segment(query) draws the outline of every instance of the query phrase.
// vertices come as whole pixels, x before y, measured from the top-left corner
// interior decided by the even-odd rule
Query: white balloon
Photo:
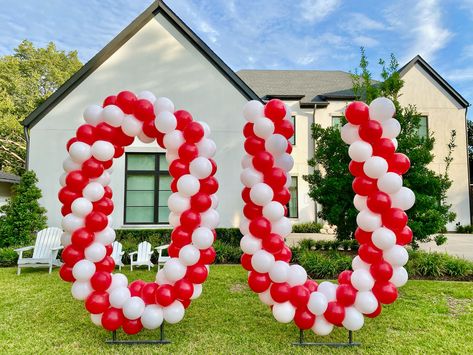
[[[179,254],[179,259],[182,264],[186,266],[190,266],[195,264],[199,261],[200,257],[200,253],[198,249],[194,246],[189,244],[190,245],[186,245],[180,249]]]
[[[373,150],[372,151],[372,146],[368,143],[364,141],[360,140],[358,140],[351,144],[348,151],[350,157],[353,161],[358,162],[363,162],[365,161],[372,156]]]
[[[325,296],[328,302],[330,302],[336,300],[336,295],[337,285],[331,282],[327,281],[324,281],[319,284],[317,291]]]
[[[192,161],[189,165],[189,169],[191,174],[197,178],[199,179],[203,179],[209,177],[212,172],[212,165],[209,159],[202,157],[197,157],[196,159],[192,160]]]
[[[388,119],[388,120],[381,122],[383,131],[382,137],[391,138],[396,138],[399,134],[401,130],[401,128],[400,124],[396,119],[392,118]]]
[[[365,262],[358,256],[356,256],[352,261],[352,269],[355,270],[362,269],[366,270],[370,270],[370,264],[369,264]]]
[[[131,293],[128,287],[118,287],[116,288],[115,288],[109,292],[109,301],[111,306],[117,308],[122,308],[127,301],[131,298]]]
[[[169,112],[174,113],[175,109],[173,102],[169,99],[165,97],[158,97],[154,103],[154,107],[155,115],[157,116],[162,112]]]
[[[107,291],[109,292],[117,288],[121,288],[123,287],[127,288],[128,283],[128,279],[127,278],[124,274],[118,273],[114,274],[112,274],[112,282]]]
[[[288,153],[284,153],[279,156],[275,156],[275,166],[280,168],[286,171],[287,172],[291,171],[294,165],[294,161],[293,157],[289,154]]]
[[[361,139],[358,132],[359,127],[358,125],[354,125],[350,123],[347,123],[342,127],[340,131],[342,140],[347,144],[352,144],[357,141],[360,141]]]
[[[272,299],[269,288],[268,290],[267,290],[263,292],[258,294],[259,299],[265,304],[269,306],[273,305],[276,302]]]
[[[114,105],[107,105],[103,110],[101,116],[101,120],[105,121],[107,123],[111,126],[115,127],[119,127],[122,123],[124,119],[124,115],[125,116],[123,112],[118,106]]]
[[[269,119],[265,117],[258,117],[254,122],[253,130],[256,136],[260,138],[265,139],[271,136],[274,132],[275,126],[274,128],[274,123]]]
[[[185,197],[190,197],[194,195],[198,192],[199,192],[200,187],[200,183],[198,179],[194,176],[190,174],[185,174],[187,175],[183,175],[178,179],[177,184],[177,188],[180,194],[181,194]]]
[[[110,184],[111,178],[110,173],[106,170],[105,170],[100,177],[90,180],[93,182],[97,182],[103,186],[106,186]]]
[[[287,283],[291,286],[303,285],[307,280],[307,273],[305,269],[301,266],[296,264],[292,265],[291,265],[289,270]]]
[[[178,154],[170,150],[167,150],[165,154],[166,161],[170,164],[171,163],[175,160],[179,158]]]
[[[177,281],[181,279],[185,276],[187,269],[179,260],[178,258],[170,258],[165,264],[163,268],[165,273],[166,278],[170,281],[173,282]]]
[[[144,90],[146,91],[142,91],[136,96],[140,99],[145,99],[153,103],[156,101],[156,97],[155,96],[152,92],[148,91]]]
[[[328,306],[328,302],[327,298],[323,293],[319,292],[312,292],[309,299],[307,306],[310,312],[317,316],[321,316],[326,310]]]
[[[214,209],[210,209],[200,214],[202,215],[201,216],[201,226],[206,228],[213,229],[217,227],[219,223],[219,218],[220,220],[219,213]]]
[[[242,235],[245,235],[250,233],[249,230],[249,221],[245,218],[244,218],[240,221],[239,228],[239,229]]]
[[[106,245],[110,244],[114,242],[116,237],[116,234],[113,228],[107,227],[106,228],[99,232],[95,232],[95,242],[100,243],[104,245]]]
[[[105,192],[103,185],[98,182],[89,182],[85,187],[82,192],[84,198],[92,202],[95,202],[99,200],[104,196]]]
[[[289,274],[290,270],[290,265],[284,261],[278,260],[274,262],[274,263],[269,271],[269,276],[272,281],[276,283],[282,283],[287,281],[288,279]]]
[[[362,269],[357,269],[359,270],[354,270],[351,276],[351,283],[354,288],[360,291],[368,291],[372,289],[375,281],[370,272],[370,271]]]
[[[270,270],[274,264],[275,260],[274,256],[270,253],[264,250],[260,250],[251,256],[251,263],[254,270],[260,273],[266,273],[270,271]]]
[[[101,320],[102,318],[103,313],[99,313],[101,314],[90,314],[91,321],[96,325],[98,326],[102,326]]]
[[[69,154],[74,162],[81,164],[87,160],[92,157],[91,149],[90,145],[80,141],[77,141],[72,144],[69,148]]]
[[[283,323],[288,323],[292,321],[295,315],[295,307],[289,302],[286,302],[282,303],[276,303],[273,305],[272,312],[274,317],[278,322]]]
[[[91,286],[89,281],[75,281],[72,286],[71,291],[73,297],[78,300],[85,300],[93,291],[92,286]]]
[[[354,197],[353,202],[356,209],[361,212],[362,211],[367,209],[367,197],[356,194]]]
[[[147,305],[145,308],[141,317],[141,322],[144,328],[146,329],[150,329],[151,330],[156,329],[161,326],[162,322],[163,324],[164,316],[163,309],[157,305],[151,304],[153,305]]]
[[[61,245],[64,247],[71,244],[71,233],[65,232],[63,232],[61,236]]]
[[[376,179],[384,175],[388,170],[388,165],[387,161],[383,158],[378,156],[372,156],[366,160],[363,166],[363,170],[366,175],[371,178]]]
[[[90,261],[95,263],[101,261],[106,255],[106,249],[104,245],[100,243],[95,242],[90,245],[84,250],[85,258]]]
[[[193,300],[199,298],[202,292],[202,284],[194,284],[194,290],[193,294],[190,299]]]
[[[88,215],[93,209],[93,205],[88,199],[81,197],[74,200],[71,205],[71,209],[72,213],[78,217],[82,217],[82,218]]]
[[[124,303],[123,308],[123,314],[127,319],[134,320],[140,318],[143,313],[145,308],[145,303],[140,297],[134,296],[132,297],[131,297]]]
[[[396,151],[398,147],[398,140],[396,138],[392,138],[391,141],[393,142],[395,149]]]
[[[382,191],[389,194],[393,194],[400,190],[402,186],[403,182],[402,178],[401,176],[397,174],[392,172],[388,172],[382,176],[378,179],[377,184],[378,188]]]
[[[185,139],[184,139],[182,131],[178,130],[174,130],[170,132],[165,134],[163,140],[164,145],[167,149],[175,152],[179,149],[181,145],[185,143]]]
[[[252,168],[247,168],[242,171],[240,175],[240,179],[243,185],[250,188],[257,184],[262,183],[263,181],[263,174],[259,172]]]
[[[181,193],[177,192],[171,194],[168,199],[168,206],[171,211],[175,213],[179,214],[189,209],[190,207],[190,198],[183,196]]]
[[[72,269],[72,273],[74,277],[77,281],[88,281],[94,274],[96,270],[96,267],[94,263],[88,260],[84,259],[79,261],[75,264],[74,265]]]
[[[274,194],[272,188],[268,185],[265,183],[257,183],[251,187],[250,193],[250,197],[253,203],[259,206],[264,206],[270,202],[273,198]]]
[[[404,266],[407,262],[409,257],[408,254],[407,250],[403,247],[398,245],[394,245],[392,248],[383,251],[383,258],[394,267]]]
[[[63,187],[67,184],[66,183],[67,172],[63,172],[65,173],[62,173],[59,179],[59,184],[60,182],[61,187]]]
[[[204,131],[204,137],[208,137],[210,135],[211,131],[209,126],[206,122],[202,121],[195,121],[201,125]]]
[[[140,141],[147,144],[152,143],[155,141],[155,138],[150,137],[146,135],[142,130],[141,132],[139,132],[137,136]]]
[[[358,311],[355,307],[346,307],[345,310],[345,317],[343,321],[342,320],[342,324],[345,328],[349,330],[354,331],[358,330],[362,328],[364,324],[364,319],[363,314]]]
[[[212,158],[215,154],[216,150],[216,146],[214,141],[210,139],[206,138],[205,138],[195,144],[197,146],[199,153],[199,155],[208,158]]]
[[[81,164],[77,163],[72,160],[70,156],[68,156],[63,162],[63,169],[67,172],[69,172],[82,169],[81,168]]]
[[[361,291],[363,292],[358,292],[355,299],[354,306],[357,310],[364,314],[370,314],[377,310],[378,305],[378,301],[377,299],[371,291]]]
[[[323,315],[316,317],[315,323],[314,324],[311,329],[312,329],[314,333],[321,336],[325,336],[331,333],[334,327],[331,323],[327,321]]]
[[[156,129],[162,133],[169,133],[176,129],[177,125],[177,120],[173,113],[168,111],[163,111],[156,115],[155,123]],[[155,109],[156,111],[156,107],[155,105]]]
[[[212,244],[214,240],[214,236],[211,230],[211,229],[204,227],[199,227],[194,230],[192,234],[192,243],[199,249],[205,249],[209,248]]]
[[[257,251],[262,249],[262,240],[258,238],[253,237],[253,236],[248,234],[248,235],[243,236],[240,241],[240,246],[243,252],[247,254],[252,255],[256,253]]]
[[[213,194],[210,196],[211,200],[211,208],[216,209],[218,208],[219,204],[219,200],[217,195],[215,194]]]
[[[259,101],[255,100],[250,100],[252,101],[247,102],[244,107],[243,110],[243,115],[245,119],[249,122],[253,122],[258,118],[264,116],[264,108],[263,104]]]
[[[121,126],[122,131],[127,135],[131,137],[135,137],[139,135],[142,130],[143,122],[137,119],[132,115],[125,115],[123,122]]]
[[[271,226],[271,232],[279,235],[284,238],[288,236],[292,231],[292,226],[288,218],[287,217],[283,217],[276,221],[272,221]]]
[[[388,280],[392,283],[397,287],[401,287],[405,285],[407,283],[408,279],[408,274],[405,268],[403,267],[395,267],[393,270],[393,274],[390,280]]]
[[[392,118],[395,113],[395,106],[391,100],[385,97],[378,97],[371,102],[369,106],[369,114],[371,119],[380,121],[384,121]]]
[[[250,168],[254,168],[252,162],[252,156],[245,154],[242,159],[241,164],[242,169]]]
[[[364,210],[360,212],[359,212],[356,218],[357,223],[360,228],[367,232],[372,232],[377,229],[381,227],[382,223],[381,216],[378,214],[374,213],[369,210]]]
[[[280,134],[273,134],[266,138],[265,145],[265,150],[266,150],[274,156],[278,156],[286,152],[287,146],[288,146],[288,142],[286,138],[282,135]]]
[[[103,109],[101,106],[97,105],[90,105],[84,110],[83,115],[84,120],[89,124],[95,126],[101,122],[101,114]]]
[[[157,272],[156,277],[156,283],[160,285],[170,284],[174,284],[174,282],[169,281],[166,277],[165,273],[163,269],[161,269]]]
[[[271,221],[275,221],[279,220],[283,217],[285,212],[284,207],[282,204],[276,201],[272,201],[266,204],[265,204],[262,210],[263,216],[270,220]]]
[[[399,208],[403,210],[407,210],[409,209],[414,205],[415,201],[415,196],[414,192],[410,189],[406,187],[401,187],[401,189],[395,193],[390,195],[391,201],[391,207],[394,208]]]
[[[83,218],[75,216],[75,215],[71,213],[63,217],[61,224],[64,231],[72,233],[76,230],[85,226],[85,223]]]
[[[374,245],[378,248],[382,250],[386,250],[391,248],[392,247],[396,244],[396,236],[393,231],[387,228],[383,227],[382,227],[375,230],[372,235],[372,241]]]
[[[102,161],[107,161],[113,158],[113,157],[115,153],[115,149],[113,145],[109,142],[101,140],[98,140],[93,143],[91,148],[91,152],[92,154],[97,160]]]
[[[185,311],[185,309],[181,302],[177,300],[167,307],[164,308],[163,312],[163,316],[166,321],[167,322],[171,324],[175,324],[179,322],[183,319]]]

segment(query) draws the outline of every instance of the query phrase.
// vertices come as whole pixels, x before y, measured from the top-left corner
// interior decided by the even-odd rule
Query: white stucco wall
[[[104,63],[88,77],[33,127],[30,133],[30,168],[37,173],[43,194],[41,202],[48,210],[48,223],[53,226],[61,226],[60,204],[56,197],[59,187],[58,179],[62,172],[62,162],[66,155],[65,145],[68,139],[72,137],[77,127],[83,123],[82,114],[84,108],[93,103],[101,103],[106,96],[125,90],[136,92],[147,90],[154,92],[156,96],[165,96],[173,100],[177,109],[187,109],[195,119],[206,121],[212,129],[212,136],[218,147],[215,159],[218,165],[217,178],[220,184],[219,192],[220,202],[218,210],[221,215],[221,227],[238,226],[241,208],[240,161],[243,154],[243,140],[242,129],[244,121],[241,115],[242,107],[247,101],[227,79],[162,16],[158,14]],[[114,192],[115,209],[113,213],[114,228],[123,227],[124,189],[124,176],[125,162],[123,157],[115,161],[111,186]],[[136,139],[134,144],[126,151],[160,151],[156,144],[143,144]]]

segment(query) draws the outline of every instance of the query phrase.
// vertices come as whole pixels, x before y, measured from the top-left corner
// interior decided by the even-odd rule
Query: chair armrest
[[[158,251],[160,250],[163,250],[168,249],[169,245],[161,245],[163,246],[159,246],[154,249]]]
[[[19,249],[14,249],[15,252],[19,253],[25,251],[34,249],[34,246],[26,246],[28,247],[17,248]]]
[[[123,251],[122,252],[121,251],[119,255],[122,256],[126,253]]]
[[[52,251],[60,250],[64,248],[64,246],[57,246],[59,247],[55,247],[51,248],[51,252]]]
[[[137,251],[135,251],[127,254],[130,256],[137,254]]]

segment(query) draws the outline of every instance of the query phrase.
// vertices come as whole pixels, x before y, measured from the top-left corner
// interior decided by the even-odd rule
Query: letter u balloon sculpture
[[[345,115],[348,123],[341,128],[341,136],[344,142],[349,144],[348,153],[351,159],[348,169],[353,176],[354,206],[359,212],[356,219],[358,227],[354,235],[360,245],[358,255],[353,259],[352,270],[342,271],[338,277],[338,284],[326,281],[318,283],[308,278],[306,270],[298,264],[291,264],[291,251],[285,244],[284,239],[291,231],[291,224],[286,216],[290,195],[289,188],[291,180],[288,174],[293,167],[292,146],[288,140],[294,133],[290,118],[290,109],[281,100],[271,100],[265,105],[257,101],[251,101],[244,107],[243,115],[247,122],[243,128],[245,154],[242,160],[241,182],[244,186],[241,196],[244,202],[243,217],[240,227],[243,237],[240,242],[243,253],[240,264],[248,271],[248,284],[264,304],[270,306],[274,318],[281,323],[294,322],[300,330],[311,329],[318,335],[329,335],[335,326],[342,326],[351,331],[359,330],[364,325],[364,316],[374,318],[380,314],[383,304],[393,303],[398,296],[397,288],[407,283],[408,276],[404,266],[408,260],[408,253],[403,246],[412,240],[412,231],[407,225],[407,216],[404,211],[413,206],[415,198],[411,190],[403,186],[402,174],[406,173],[410,166],[410,161],[404,154],[396,153],[397,143],[396,138],[400,131],[400,124],[394,117],[395,105],[388,98],[377,98],[368,106],[361,102],[353,102],[346,108]]]

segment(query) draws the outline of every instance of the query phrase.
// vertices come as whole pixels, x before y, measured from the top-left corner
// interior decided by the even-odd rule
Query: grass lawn
[[[396,303],[385,308],[381,316],[373,320],[367,319],[365,326],[355,334],[355,340],[362,343],[362,347],[349,349],[315,348],[298,348],[290,344],[298,339],[298,330],[293,324],[287,325],[276,323],[270,312],[246,286],[246,273],[239,265],[233,266],[213,266],[202,296],[191,304],[182,323],[165,326],[166,337],[173,342],[169,345],[130,345],[110,346],[103,341],[111,337],[109,333],[91,323],[82,302],[75,301],[70,294],[70,285],[60,280],[56,270],[51,276],[44,270],[27,269],[18,277],[14,268],[0,269],[0,353],[42,354],[49,353],[88,353],[194,353],[198,354],[229,353],[293,354],[314,352],[325,353],[394,353],[398,354],[429,353],[473,353],[473,283],[457,282],[411,281],[401,289],[400,298]],[[329,337],[317,337],[310,331],[306,331],[306,341],[346,341],[347,332],[337,328]],[[155,331],[144,331],[127,339],[150,339],[159,337],[159,329]],[[145,280],[154,280],[154,272],[138,271],[132,273],[133,279],[141,278]],[[119,331],[118,338],[125,338],[124,332]]]

